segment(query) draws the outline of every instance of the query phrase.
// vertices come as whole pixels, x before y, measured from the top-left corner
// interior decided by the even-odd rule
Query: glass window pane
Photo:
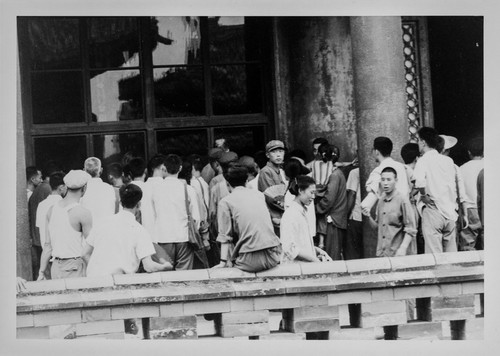
[[[89,62],[90,68],[107,68],[114,67],[118,68],[139,66],[139,53],[140,45],[137,18],[131,17],[120,17],[118,18],[93,18],[89,19],[88,32],[89,30]]]
[[[175,153],[181,156],[186,156],[192,154],[206,155],[208,146],[207,131],[203,129],[193,130],[180,130],[158,131],[156,136],[157,140],[157,147],[158,153],[163,154]]]
[[[116,70],[118,71],[91,72],[91,93],[92,121],[100,122],[135,120],[143,118],[142,81],[139,70]]]
[[[145,137],[143,132],[135,132],[133,133],[107,134],[108,135],[93,135],[93,143],[94,155],[100,159],[104,168],[108,166],[109,164],[117,162],[125,165],[132,157],[141,157],[146,159],[145,142]]]
[[[80,71],[70,72],[46,72],[32,73],[31,78],[31,85],[33,120],[33,124],[66,123],[83,122],[85,119],[82,92],[82,75]]]
[[[172,65],[197,64],[201,63],[201,41],[200,22],[199,17],[192,16],[175,17],[152,17],[151,27],[153,42],[152,44],[153,50],[152,56],[154,65]]]
[[[86,146],[86,137],[82,135],[80,136],[48,137],[34,139],[34,149],[36,166],[44,168],[48,166],[53,162],[65,172],[67,172],[72,169],[82,169],[84,165],[84,162],[87,157]]]
[[[36,18],[28,20],[28,30],[31,52],[31,59],[32,69],[36,70],[45,69],[68,69],[81,67],[81,56],[79,34],[79,23],[77,19],[54,18]]]
[[[173,68],[162,68],[154,69],[154,85],[155,107],[155,117],[175,117],[198,116],[205,114],[205,101],[203,79],[202,71],[201,67],[177,67]]]
[[[244,155],[254,156],[257,151],[264,150],[265,146],[265,134],[264,127],[260,126],[255,127],[243,127],[221,128],[214,128],[214,135],[216,139],[221,138],[225,138],[229,145],[231,151],[236,152],[240,157]]]
[[[262,112],[260,71],[258,65],[227,65],[225,66],[211,66],[212,86],[213,114],[217,115],[240,114]]]
[[[219,17],[209,17],[208,21],[209,25],[209,36],[210,40],[209,47],[210,61],[213,63],[245,61],[245,17]]]

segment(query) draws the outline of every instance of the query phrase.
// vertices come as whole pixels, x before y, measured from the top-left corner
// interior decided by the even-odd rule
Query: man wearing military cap
[[[82,257],[83,249],[83,239],[87,237],[92,227],[92,217],[90,211],[79,204],[80,199],[85,194],[87,182],[91,179],[89,174],[81,170],[72,170],[62,178],[67,188],[67,193],[65,197],[50,208],[47,213],[45,241],[41,258],[38,280],[46,279],[44,272],[46,270],[50,257],[54,257],[51,269],[51,279],[57,279],[75,277],[84,277],[86,268],[85,263]]]
[[[276,186],[283,186],[283,192],[286,188],[287,184],[285,173],[281,167],[284,162],[285,148],[284,143],[279,140],[270,140],[266,146],[266,155],[268,159],[266,166],[261,169],[258,180],[258,190],[262,192],[266,192],[266,189]],[[276,235],[279,236],[279,228],[282,215],[284,211],[283,201],[285,197],[271,197],[269,194],[265,194],[267,204],[270,211],[271,217]]]

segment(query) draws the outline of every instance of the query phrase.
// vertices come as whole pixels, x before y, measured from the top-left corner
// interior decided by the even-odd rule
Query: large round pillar
[[[17,117],[16,121],[17,131],[17,148],[16,181],[16,275],[27,280],[32,280],[32,272],[31,245],[29,227],[28,207],[27,203],[26,184],[25,143],[23,124],[23,114],[21,102],[21,88],[19,67],[18,63],[17,80]]]
[[[369,174],[377,165],[373,157],[372,150],[374,137],[382,136],[388,137],[394,142],[393,158],[400,161],[400,148],[409,141],[408,128],[406,117],[406,106],[404,61],[401,17],[350,17],[354,82],[354,90],[358,152],[360,164],[360,171],[362,198],[366,197],[365,183]],[[370,227],[363,217],[363,233],[364,257],[374,257],[376,246],[376,231]]]

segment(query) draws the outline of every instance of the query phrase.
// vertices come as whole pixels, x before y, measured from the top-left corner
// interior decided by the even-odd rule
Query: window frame
[[[270,18],[260,18],[268,36],[263,39],[261,53],[261,60],[255,60],[232,62],[210,62],[209,49],[208,17],[200,17],[202,62],[188,66],[201,66],[202,70],[205,100],[205,115],[185,117],[155,117],[154,88],[153,72],[155,68],[178,67],[183,65],[154,65],[152,60],[151,39],[149,32],[151,16],[145,17],[130,16],[136,19],[139,39],[139,66],[133,69],[139,69],[141,76],[142,102],[142,119],[106,122],[92,122],[90,79],[90,72],[98,68],[90,68],[88,26],[90,18],[104,18],[103,16],[87,17],[63,16],[65,18],[78,20],[80,45],[80,68],[72,69],[81,71],[83,84],[82,95],[84,114],[84,121],[73,123],[34,124],[33,119],[33,110],[31,76],[31,72],[50,72],[67,71],[67,69],[31,70],[28,26],[29,20],[38,18],[49,19],[62,17],[52,16],[24,16],[18,18],[17,24],[18,34],[18,48],[21,79],[21,99],[24,125],[26,161],[27,165],[35,165],[34,138],[68,135],[86,135],[86,147],[88,156],[94,155],[92,135],[98,134],[107,135],[117,133],[145,131],[146,160],[157,152],[156,132],[168,129],[176,130],[185,129],[207,129],[208,150],[214,140],[214,129],[223,127],[254,126],[263,127],[266,141],[273,126],[273,107],[271,91],[272,79],[272,50],[271,35],[273,30]],[[261,112],[247,114],[213,115],[212,94],[210,70],[212,66],[226,64],[259,65],[260,78]],[[121,68],[100,68],[101,69],[117,70]],[[133,68],[122,68],[128,70]]]

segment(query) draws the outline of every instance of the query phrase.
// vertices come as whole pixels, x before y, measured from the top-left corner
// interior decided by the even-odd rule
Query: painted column
[[[354,84],[354,91],[358,155],[360,163],[360,171],[362,198],[366,196],[364,185],[369,174],[377,165],[373,157],[372,150],[374,137],[382,136],[388,137],[393,141],[394,147],[392,157],[400,161],[400,148],[409,141],[408,128],[406,116],[404,61],[401,17],[351,17],[350,22]],[[363,218],[363,231],[364,257],[375,257],[377,237],[374,228],[369,226],[367,219]]]
[[[16,186],[16,270],[17,276],[28,280],[32,280],[31,243],[30,238],[28,210],[26,187],[26,176],[25,149],[24,144],[25,144],[23,120],[23,114],[21,102],[21,85],[19,64],[18,62],[17,75],[17,116],[16,123],[17,127],[16,134],[17,145],[16,178],[17,183]]]

